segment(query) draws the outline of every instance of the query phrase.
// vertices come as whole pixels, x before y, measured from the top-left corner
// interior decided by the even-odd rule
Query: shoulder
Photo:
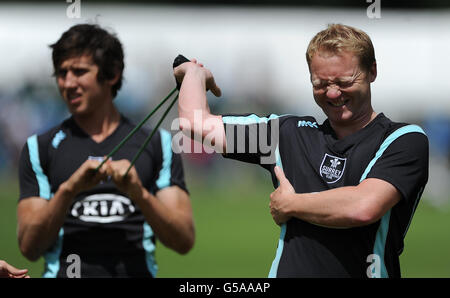
[[[33,168],[33,172],[44,173],[52,157],[53,152],[58,148],[60,142],[66,138],[67,131],[65,129],[66,121],[65,121],[40,134],[35,134],[27,138],[23,147],[20,159],[19,170],[22,173],[28,169]]]
[[[296,126],[303,123],[304,120],[305,125],[310,125],[317,126],[317,123],[314,117],[308,116],[300,116],[289,114],[284,114],[280,115],[276,114],[272,114],[263,116],[258,115],[253,113],[254,114],[234,115],[222,115],[223,122],[226,124],[236,124],[247,125],[254,124],[267,123],[277,121],[282,125],[287,124]]]
[[[402,122],[395,122],[387,117],[381,112],[369,125],[371,125],[370,132],[381,136],[381,140],[382,142],[381,147],[391,144],[400,140],[412,142],[416,140],[417,141],[422,144],[428,144],[428,140],[425,132],[419,125]]]
[[[428,144],[428,139],[426,133],[420,125],[407,123],[403,122],[396,122],[392,121],[386,117],[380,121],[385,128],[385,137],[384,142],[390,142],[400,140],[416,141],[421,144]]]
[[[387,136],[383,143],[391,146],[403,152],[412,152],[419,153],[428,154],[428,150],[429,146],[428,138],[424,131],[419,126],[415,125],[403,125],[392,132]]]
[[[424,130],[419,125],[400,122],[394,122],[386,118],[388,121],[384,121],[385,129],[385,134],[383,142],[380,146],[380,150],[385,150],[392,152],[396,152],[409,155],[428,157],[428,150],[429,145],[428,138]]]
[[[63,139],[65,139],[71,126],[70,123],[70,119],[66,119],[66,120],[59,124],[51,128],[44,132],[40,133],[34,134],[28,137],[25,143],[25,146],[38,146],[39,148],[43,147],[47,147],[50,145],[56,148]]]

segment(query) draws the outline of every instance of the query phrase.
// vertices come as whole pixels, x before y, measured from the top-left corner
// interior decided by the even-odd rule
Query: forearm
[[[188,70],[185,75],[180,89],[178,106],[179,108],[179,114],[180,118],[193,119],[195,111],[199,112],[203,116],[208,116],[210,112],[207,100],[206,91],[206,86],[205,75],[201,68],[196,66],[191,66]]]
[[[187,71],[184,77],[180,90],[178,107],[180,122],[180,129],[188,136],[207,145],[214,146],[216,151],[223,152],[226,144],[223,124],[221,115],[211,115],[206,95],[206,88],[205,75],[201,67],[193,66]]]
[[[47,249],[56,241],[59,231],[63,224],[74,197],[73,193],[64,182],[53,197],[48,201],[44,201],[43,199],[39,199],[39,204],[32,207],[25,207],[18,211],[19,220],[18,233],[19,246],[23,254],[29,259],[34,261],[44,254]]]
[[[138,205],[142,212],[148,224],[150,225],[156,236],[164,245],[176,251],[181,254],[187,253],[193,245],[195,236],[193,223],[191,215],[183,210],[170,209],[166,206],[156,197],[143,188],[141,196],[132,198]]]
[[[362,189],[357,186],[348,186],[315,193],[293,194],[293,198],[287,212],[289,216],[295,217],[314,224],[338,228],[347,228],[368,225],[378,220],[385,210],[379,204],[373,203],[377,201],[369,191]]]
[[[339,191],[326,191],[315,193],[292,194],[291,204],[286,211],[287,215],[291,217],[295,217],[314,224],[332,227],[350,227],[356,224],[350,211],[353,204],[352,198],[345,195],[347,191],[344,189],[336,189]],[[331,201],[330,197],[334,197]]]

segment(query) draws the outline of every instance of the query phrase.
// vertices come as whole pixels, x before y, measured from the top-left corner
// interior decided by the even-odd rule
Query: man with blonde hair
[[[202,136],[205,142],[211,144],[226,157],[257,164],[270,171],[275,190],[270,196],[270,210],[274,220],[281,228],[277,251],[268,277],[401,277],[399,256],[403,249],[403,241],[428,178],[428,141],[421,127],[391,121],[384,114],[373,111],[371,100],[371,83],[375,81],[377,74],[377,66],[372,43],[368,35],[361,30],[340,24],[331,24],[312,39],[307,50],[307,58],[315,101],[328,118],[320,125],[312,116],[274,115],[259,117],[255,115],[237,116],[224,116],[211,114],[207,103],[205,89],[220,97],[221,92],[210,71],[194,60],[175,68],[174,73],[177,80],[182,83],[179,103],[180,127],[190,135]],[[193,117],[200,112],[202,117]],[[204,122],[195,123],[200,119]]]

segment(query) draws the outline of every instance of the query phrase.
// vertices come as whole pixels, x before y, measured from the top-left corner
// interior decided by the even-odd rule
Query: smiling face
[[[111,88],[113,81],[107,81],[99,82],[97,78],[99,70],[98,66],[93,62],[91,56],[85,55],[80,55],[82,56],[69,58],[62,62],[56,73],[56,78],[59,90],[71,114],[75,116],[86,116],[94,112],[110,102],[112,103]]]
[[[358,125],[359,122],[370,121],[373,110],[371,104],[371,100],[370,83],[374,81],[376,77],[376,64],[374,63],[371,69],[367,71],[361,69],[359,58],[352,53],[347,51],[336,53],[332,53],[324,51],[318,51],[312,57],[310,67],[311,80],[313,87],[313,95],[316,102],[322,109],[328,118],[332,126],[348,126]],[[368,123],[362,123],[363,126]]]

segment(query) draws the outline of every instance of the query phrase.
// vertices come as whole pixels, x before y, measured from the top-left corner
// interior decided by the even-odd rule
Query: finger
[[[110,175],[111,169],[110,171],[110,166],[107,164],[105,164],[105,166],[99,169],[98,174],[101,178],[102,176],[102,180],[106,180]]]
[[[86,177],[87,179],[91,178],[94,183],[97,184],[101,182],[102,181],[106,180],[107,176],[107,169],[108,167],[105,162],[101,167],[97,170],[98,165],[93,168],[90,168],[88,171],[88,175],[90,175]]]
[[[19,274],[9,274],[9,278],[26,278],[27,275],[23,274],[17,275]]]
[[[13,266],[9,264],[7,264],[6,267],[7,271],[11,274],[16,276],[19,275],[23,275],[27,273],[28,271],[28,269],[20,269],[16,268]]]
[[[110,177],[115,181],[117,181],[118,177],[120,177],[120,170],[115,163],[113,164],[112,162],[108,168],[107,172],[108,176],[112,176]]]
[[[95,179],[98,175],[98,171],[96,171],[96,167],[91,167],[87,169],[84,177],[86,179],[93,179],[93,178]]]
[[[95,177],[99,180],[97,181],[107,181],[107,179],[109,175],[107,173],[106,169],[102,169],[97,173],[97,177]]]
[[[221,89],[216,85],[215,84],[213,88],[211,88],[211,92],[217,97],[220,97],[222,93],[221,94]]]
[[[279,166],[275,166],[274,170],[275,172],[275,174],[280,184],[280,186],[286,184],[287,182],[290,186],[290,184],[285,175],[283,171]]]
[[[217,84],[216,83],[213,76],[207,84],[209,89],[216,97],[220,97],[221,95],[221,90]]]
[[[276,194],[279,190],[279,187],[275,189],[270,195],[270,199],[273,200]]]
[[[99,168],[97,172],[97,174],[100,174],[101,175],[105,173],[108,167],[107,163],[105,163],[102,165],[103,166]]]
[[[89,177],[95,177],[96,173],[97,173],[97,167],[102,163],[96,160],[89,160],[84,164],[82,165],[85,175],[89,175]]]
[[[129,167],[131,163],[130,161],[126,159],[123,159],[119,161],[121,165],[125,168],[128,168]]]
[[[190,60],[192,62],[196,64],[197,64],[197,59],[194,58]]]
[[[96,160],[91,159],[87,161],[88,168],[95,168],[99,166],[101,162],[97,160]]]
[[[103,158],[103,160],[98,164],[103,163],[102,166],[102,167],[106,167],[106,164],[112,161],[112,157],[109,157],[108,159],[107,155],[104,155]]]
[[[108,161],[106,164],[105,168],[104,169],[106,173],[108,176],[112,176],[113,172],[113,170],[110,162]]]
[[[24,276],[28,273],[28,269],[18,269],[18,271],[14,272],[15,275],[20,276]]]
[[[118,160],[114,161],[108,161],[108,165],[107,172],[109,175],[115,175],[115,173],[120,172],[123,167],[124,167],[123,162],[123,160]]]
[[[273,211],[271,211],[271,214],[274,221],[277,225],[280,225],[279,220],[277,214]]]

